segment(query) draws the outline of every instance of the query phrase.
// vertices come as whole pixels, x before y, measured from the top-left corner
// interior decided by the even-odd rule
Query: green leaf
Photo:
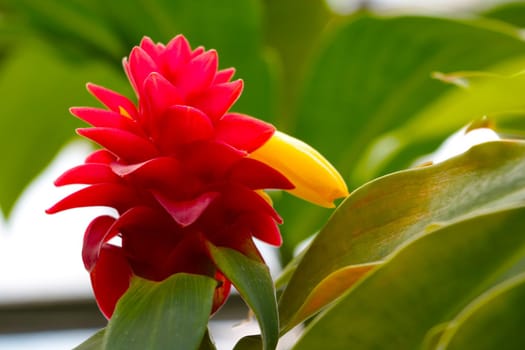
[[[311,56],[318,48],[318,42],[328,22],[335,17],[329,8],[325,0],[311,0],[307,1],[299,0],[264,0],[265,23],[264,27],[266,43],[275,50],[276,55],[282,65],[279,94],[279,108],[276,120],[278,128],[286,130],[293,126],[295,122],[292,118],[297,117],[295,113],[298,95],[301,90],[301,84],[304,78]],[[293,16],[293,21],[288,20]]]
[[[211,310],[216,281],[206,276],[178,273],[161,282],[153,282],[135,277],[130,288],[119,301],[113,315],[108,324],[104,341],[105,349],[168,349],[172,348],[183,349],[198,349],[207,328],[208,320]]]
[[[277,344],[278,340],[279,323],[277,313],[277,307],[275,293],[272,279],[268,267],[264,264],[249,258],[242,254],[234,250],[227,248],[214,246],[209,243],[209,248],[213,259],[218,267],[226,277],[230,280],[253,311],[255,313],[261,329],[263,340],[263,349],[267,350],[274,349]]]
[[[283,330],[288,330],[300,321],[296,316],[315,287],[333,272],[344,267],[380,261],[405,241],[415,236],[435,229],[443,222],[470,215],[517,206],[525,201],[525,143],[517,142],[498,141],[479,145],[464,154],[437,165],[413,169],[385,176],[367,184],[353,192],[337,210],[313,242],[301,261],[279,301],[280,321]]]
[[[44,2],[29,0],[8,0],[9,4],[16,10],[16,14],[24,19],[29,25],[35,29],[36,33],[45,37],[63,50],[69,51],[73,48],[81,49],[84,56],[102,57],[119,62],[122,54],[126,48],[111,27],[111,24],[104,20],[104,17],[100,15],[100,8],[96,6],[96,2],[83,0],[48,0]]]
[[[102,84],[114,89],[122,87],[125,77],[123,73],[117,74],[113,67],[99,61],[73,63],[65,61],[45,44],[28,39],[11,51],[1,67],[0,82],[0,92],[2,99],[0,106],[0,145],[3,166],[0,175],[0,205],[4,214],[9,215],[15,201],[25,187],[50,161],[64,144],[75,137],[74,128],[83,125],[68,113],[68,108],[73,105],[93,105],[95,99],[85,90],[85,82],[90,81]]]
[[[434,145],[436,140],[441,140],[444,135],[452,133],[456,127],[458,123],[466,124],[471,120],[486,116],[499,124],[512,123],[516,119],[524,121],[525,103],[521,97],[520,91],[525,90],[525,74],[506,76],[476,72],[460,72],[441,75],[443,79],[451,80],[456,79],[466,86],[452,90],[430,103],[404,124],[384,134],[371,142],[364,152],[362,157],[356,167],[353,175],[356,179],[365,181],[387,170],[399,168],[408,160],[412,160],[421,155],[422,146]],[[499,66],[506,71],[515,72],[521,71],[525,63],[525,59],[520,58]]]
[[[338,168],[352,189],[377,176],[377,171],[365,179],[360,175],[368,169],[357,169],[356,164],[365,164],[364,153],[371,141],[383,134],[408,122],[422,110],[449,90],[458,89],[431,78],[432,71],[451,72],[466,70],[488,70],[503,73],[491,68],[507,60],[525,55],[525,43],[512,28],[492,21],[472,23],[448,19],[420,17],[376,17],[362,15],[350,18],[342,24],[336,22],[323,38],[319,51],[306,76],[297,112],[297,128],[291,132],[318,150]],[[276,205],[286,221],[282,228],[286,250],[291,251],[295,245],[318,229],[329,213],[284,197],[283,202]],[[466,123],[455,116],[447,116],[449,131],[458,129]],[[444,134],[418,150],[421,151],[437,146],[446,135]],[[393,169],[380,168],[381,175]],[[424,120],[419,125],[423,127],[429,120]],[[433,120],[445,117],[433,115]],[[386,150],[396,145],[386,144]]]
[[[101,329],[81,344],[74,348],[73,350],[102,350],[104,349],[103,345],[103,341],[105,333],[105,329]]]
[[[435,326],[450,321],[474,299],[493,286],[502,274],[525,254],[525,208],[521,207],[473,217],[454,223],[443,223],[443,227],[412,241],[371,274],[310,324],[295,348],[303,350],[314,349],[346,349],[350,348],[377,349],[389,348],[402,349],[415,349],[421,347],[429,331],[435,332]],[[501,328],[497,326],[482,332],[496,334],[493,328]],[[464,348],[480,348],[471,343]],[[522,304],[514,299],[513,306],[517,307]]]
[[[504,345],[504,349],[525,349],[525,338],[523,332],[523,326],[525,322],[525,314],[521,307],[525,298],[525,275],[522,274],[493,288],[473,302],[467,307],[450,323],[451,325],[442,336],[441,340],[436,348],[451,349],[463,349],[470,348],[484,350],[495,349]]]

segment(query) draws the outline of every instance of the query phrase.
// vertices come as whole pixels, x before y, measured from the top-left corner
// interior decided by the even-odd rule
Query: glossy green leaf
[[[525,201],[525,143],[519,142],[499,141],[479,145],[464,154],[437,165],[413,169],[385,176],[367,184],[353,192],[337,210],[313,242],[301,261],[279,301],[280,316],[282,329],[290,329],[299,321],[296,316],[313,289],[324,279],[336,270],[348,266],[380,261],[406,240],[440,226],[440,222],[478,213],[516,206]]]
[[[232,283],[255,314],[259,323],[261,329],[263,340],[263,350],[275,349],[278,339],[279,323],[277,313],[277,307],[275,293],[272,279],[268,267],[264,264],[249,258],[242,254],[232,249],[221,247],[216,247],[209,244],[210,252],[217,266]]]
[[[499,285],[482,295],[462,311],[450,324],[451,325],[442,336],[436,347],[438,349],[460,349],[473,348],[483,350],[495,349],[502,346],[506,349],[525,349],[525,338],[522,327],[525,323],[525,314],[521,307],[525,300],[525,275],[522,275]]]
[[[460,72],[448,74],[440,73],[445,81],[454,79],[465,86],[455,88],[434,101],[420,111],[404,124],[384,134],[370,143],[356,167],[353,176],[358,180],[366,181],[388,169],[399,168],[407,159],[411,160],[421,156],[424,146],[432,145],[444,135],[452,133],[459,123],[466,124],[470,121],[485,116],[500,124],[510,123],[515,119],[524,120],[525,102],[521,97],[521,91],[525,89],[525,75],[521,74],[506,76],[476,72]],[[503,70],[511,72],[520,72],[525,64],[524,57],[499,66]]]
[[[295,348],[303,350],[314,349],[347,349],[352,348],[375,349],[389,348],[402,349],[413,349],[420,348],[428,332],[444,322],[450,321],[475,298],[493,286],[500,276],[525,254],[525,208],[521,207],[472,217],[455,223],[443,223],[443,227],[412,241],[381,266],[310,324]],[[465,348],[479,348],[470,344]],[[489,328],[483,332],[492,332]]]
[[[356,168],[369,144],[377,137],[404,124],[445,93],[456,88],[431,78],[432,71],[451,72],[466,70],[488,70],[504,61],[525,55],[525,43],[511,27],[493,22],[478,21],[474,23],[448,19],[421,17],[377,17],[362,15],[350,18],[342,24],[335,24],[322,40],[319,53],[310,68],[299,102],[297,113],[297,128],[291,132],[317,149],[338,168],[352,189],[364,183],[360,174],[366,170]],[[285,249],[291,251],[295,245],[319,228],[330,213],[285,197],[283,201],[275,204],[287,220],[282,228],[285,239]],[[447,119],[449,130],[457,130],[466,122],[455,116]],[[436,146],[446,137],[446,133],[419,149],[420,153]],[[385,169],[381,167],[381,174],[387,173]],[[433,115],[434,120],[444,117]],[[424,120],[422,126],[430,120]]]
[[[125,78],[123,73],[117,74],[113,67],[99,61],[74,63],[65,61],[48,46],[33,40],[27,40],[9,54],[1,67],[0,82],[0,92],[2,99],[0,106],[0,144],[3,166],[0,175],[0,205],[4,214],[9,215],[15,201],[25,187],[48,163],[66,142],[76,137],[74,129],[83,124],[68,113],[68,108],[73,105],[95,105],[95,101],[85,88],[85,82],[90,81],[127,92],[128,90],[122,88]]]
[[[122,349],[156,349],[160,350],[173,348],[180,349],[198,349],[207,328],[208,320],[211,311],[214,292],[217,283],[214,279],[204,276],[178,273],[161,282],[153,282],[135,277],[130,288],[119,301],[115,311],[107,326],[104,342],[105,349],[117,350]]]
[[[73,350],[102,350],[104,349],[103,344],[105,329],[101,329],[81,344],[74,348]]]

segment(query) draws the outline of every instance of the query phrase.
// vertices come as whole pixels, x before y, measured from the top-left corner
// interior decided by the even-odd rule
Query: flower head
[[[253,236],[272,245],[281,245],[281,238],[277,224],[282,221],[262,190],[267,189],[293,190],[309,194],[304,198],[328,206],[334,199],[347,194],[346,187],[337,172],[318,154],[303,150],[286,138],[274,146],[275,129],[272,125],[243,114],[227,112],[242,92],[242,80],[231,81],[235,69],[218,70],[217,53],[213,50],[206,51],[201,47],[192,50],[184,36],[178,35],[166,45],[156,43],[146,37],[122,63],[137,96],[137,104],[116,92],[88,83],[87,88],[106,108],[79,107],[70,109],[72,113],[93,127],[78,130],[79,134],[99,144],[103,148],[92,153],[83,164],[69,170],[56,180],[56,185],[83,184],[87,186],[63,199],[46,212],[53,213],[75,207],[106,206],[116,209],[116,217],[105,215],[96,217],[86,229],[82,254],[85,267],[89,271],[96,299],[103,313],[110,318],[119,298],[128,288],[133,274],[151,280],[159,281],[179,272],[202,274],[216,278],[218,282],[214,298],[214,311],[224,303],[231,285],[214,264],[207,249],[207,242],[234,249],[253,259],[262,260],[253,242]],[[269,154],[277,148],[297,150],[292,156],[302,155],[301,166],[311,167],[318,176],[314,184],[298,180],[300,176],[282,166]],[[121,237],[121,245],[112,244],[112,237]],[[324,184],[318,188],[319,177]],[[302,192],[301,187],[313,187]]]

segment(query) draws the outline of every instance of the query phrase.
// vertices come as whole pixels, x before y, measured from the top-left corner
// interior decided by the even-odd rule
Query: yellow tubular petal
[[[272,167],[280,172],[285,176],[295,185],[295,189],[287,191],[296,196],[321,206],[328,207],[334,207],[333,201],[338,198],[348,196],[348,191],[347,186],[341,176],[333,166],[318,152],[307,144],[284,133],[276,131],[272,137],[260,148],[250,154],[251,158],[258,160]]]

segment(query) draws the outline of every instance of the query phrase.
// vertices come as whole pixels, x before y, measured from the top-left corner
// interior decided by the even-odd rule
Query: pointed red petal
[[[77,130],[78,134],[92,140],[108,150],[118,157],[132,163],[138,163],[154,157],[159,154],[158,153],[154,145],[146,139],[130,132],[118,129],[110,128],[82,128]]]
[[[222,192],[225,204],[226,207],[239,213],[243,213],[243,214],[251,212],[265,214],[270,216],[277,222],[282,224],[282,219],[272,206],[265,201],[260,195],[244,186],[239,184],[231,184]]]
[[[101,249],[98,261],[90,274],[92,286],[97,303],[100,309],[106,318],[110,318],[114,311],[116,303],[129,287],[131,278],[133,273],[123,253],[121,248],[107,244]]]
[[[190,185],[185,181],[185,186],[181,186],[181,169],[180,164],[174,157],[159,157],[142,163],[129,165],[124,165],[117,163],[112,163],[111,167],[113,171],[120,176],[124,177],[131,176],[133,183],[146,189],[154,189],[159,191],[168,193],[179,192],[182,190],[187,190]]]
[[[86,85],[89,92],[93,95],[101,102],[111,110],[115,112],[120,113],[120,106],[134,119],[136,119],[137,113],[135,105],[127,98],[113,91],[103,87],[90,83]]]
[[[109,183],[104,183],[102,184],[95,184],[73,193],[60,201],[50,208],[46,210],[46,213],[51,214],[72,208],[94,206],[103,206],[115,208],[118,212],[123,212],[129,208],[135,206],[138,202],[136,195],[127,187],[122,185]]]
[[[196,48],[191,52],[191,58],[194,58],[202,54],[205,50],[206,49],[202,46],[200,46]]]
[[[142,96],[143,84],[148,75],[154,72],[158,72],[159,68],[156,63],[148,54],[148,53],[139,47],[134,47],[131,52],[129,60],[129,70],[138,89],[139,96]]]
[[[97,262],[102,245],[117,234],[114,230],[112,235],[110,229],[116,220],[114,217],[104,215],[106,216],[100,216],[91,221],[86,230],[84,235],[82,253],[82,257],[85,267],[88,272],[91,272]]]
[[[181,152],[182,162],[193,173],[211,181],[215,179],[219,179],[225,176],[230,167],[247,154],[226,144],[210,141],[212,142],[204,142],[189,146],[185,151]]]
[[[148,119],[146,123],[149,131],[152,132],[156,132],[154,127],[156,119],[165,112],[167,108],[173,105],[181,104],[183,101],[178,89],[170,82],[168,80],[158,73],[151,73],[146,79],[144,83],[144,94],[143,99],[144,109]]]
[[[210,86],[215,76],[218,66],[217,52],[214,50],[210,50],[199,55],[191,59],[191,61],[187,63],[184,69],[179,74],[176,79],[176,86],[187,95],[193,92],[203,90]]]
[[[235,113],[230,113],[223,116],[216,124],[216,139],[244,151],[251,152],[255,150],[261,146],[272,136],[275,131],[275,127],[273,125],[246,115]]]
[[[165,47],[161,44],[155,44],[152,40],[152,39],[146,36],[144,36],[141,41],[139,46],[155,61],[157,60],[159,56],[162,52],[164,48]]]
[[[178,35],[168,43],[164,52],[162,59],[164,65],[163,68],[165,72],[169,75],[170,79],[176,77],[179,72],[190,58],[191,53],[191,49],[189,43],[183,35]]]
[[[280,246],[282,243],[282,237],[279,229],[277,224],[273,218],[268,215],[257,213],[251,213],[243,216],[241,220],[244,224],[250,228],[251,234],[262,241],[275,246]]]
[[[179,163],[176,158],[170,157],[158,157],[141,163],[131,164],[130,165],[117,163],[115,162],[111,164],[111,168],[114,173],[120,176],[124,177],[133,174],[141,176],[149,177],[153,177],[158,174],[162,174],[166,176],[172,177],[174,172],[178,172],[180,167]]]
[[[243,85],[242,80],[237,80],[232,82],[214,85],[203,93],[192,99],[190,104],[200,109],[210,117],[214,121],[216,121],[226,113],[239,97],[242,91]]]
[[[61,186],[73,184],[82,184],[111,183],[118,183],[120,179],[111,169],[107,164],[95,163],[87,163],[72,168],[68,170],[55,180],[55,186]]]
[[[73,107],[69,109],[71,113],[80,119],[95,127],[104,127],[121,129],[130,131],[136,133],[140,132],[135,122],[129,118],[124,116],[119,113],[102,109],[89,107]]]
[[[173,218],[178,223],[183,227],[189,226],[195,222],[208,207],[212,201],[218,197],[219,193],[215,192],[207,192],[192,200],[186,201],[175,201],[165,197],[162,193],[155,192],[154,195],[157,200]]]
[[[238,182],[253,190],[258,189],[293,189],[295,186],[284,176],[276,170],[265,164],[256,160],[248,158],[243,158],[236,163],[231,169],[229,173],[229,179],[233,182]]]
[[[157,137],[155,141],[164,152],[172,153],[176,150],[178,145],[210,139],[213,135],[214,129],[212,124],[208,117],[198,109],[188,106],[177,105],[169,108],[159,119],[155,128]]]
[[[213,84],[219,84],[228,82],[233,76],[236,72],[235,68],[229,68],[218,71],[213,81]]]
[[[139,97],[139,89],[131,71],[130,65],[127,57],[124,57],[122,60],[122,65],[124,69],[126,75],[133,88],[134,91],[137,97]]]
[[[85,162],[88,163],[96,163],[109,164],[117,159],[116,158],[116,157],[108,151],[104,149],[100,149],[91,153],[91,154],[86,157]]]

